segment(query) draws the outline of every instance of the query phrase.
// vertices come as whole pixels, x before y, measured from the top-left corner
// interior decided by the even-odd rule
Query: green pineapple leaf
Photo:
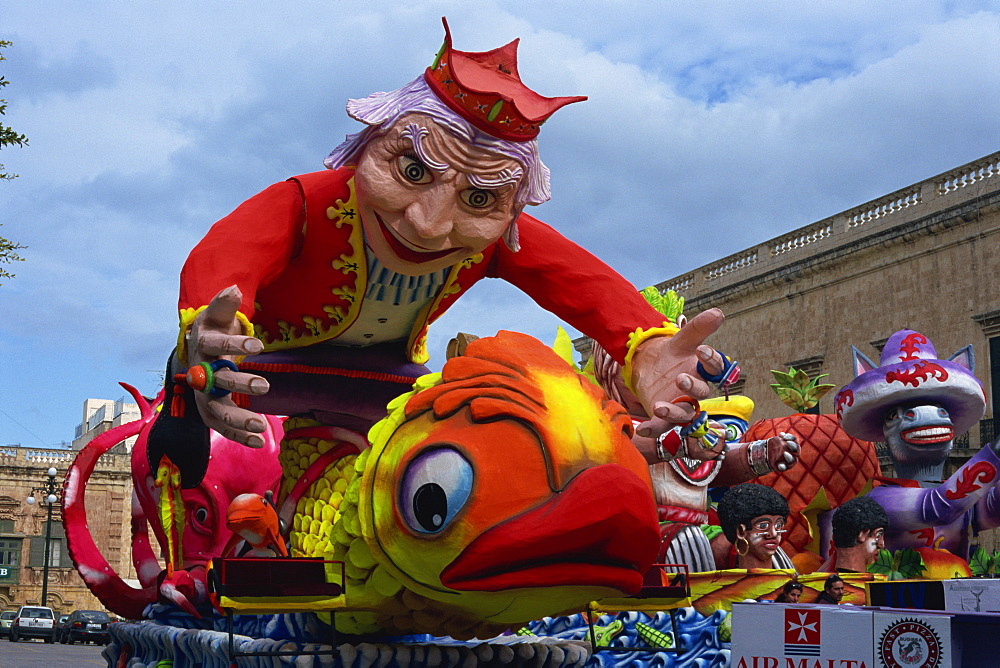
[[[664,293],[660,293],[658,289],[653,286],[649,286],[640,291],[642,295],[651,306],[676,325],[683,311],[684,302],[684,298],[678,296],[676,292],[672,290],[668,290]]]
[[[771,370],[776,382],[770,385],[783,403],[799,413],[804,412],[816,405],[820,398],[836,386],[832,384],[819,384],[819,380],[828,374],[823,374],[814,379],[810,379],[804,371],[790,367],[788,372]]]

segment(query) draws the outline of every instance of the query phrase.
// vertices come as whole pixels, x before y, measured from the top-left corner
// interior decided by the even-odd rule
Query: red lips
[[[659,534],[656,511],[648,485],[627,468],[614,464],[607,464],[584,470],[547,502],[488,530],[472,542],[441,574],[441,583],[454,590],[496,591],[514,588],[564,586],[604,586],[629,594],[637,592],[642,584],[642,577],[655,559],[659,542]]]
[[[918,445],[923,444],[933,444],[951,441],[954,437],[954,432],[952,428],[947,426],[925,426],[903,431],[900,435],[903,439],[910,443]]]
[[[407,262],[417,264],[443,258],[454,253],[459,249],[452,248],[439,251],[416,251],[403,244],[390,229],[379,215],[373,211],[373,213],[379,224],[380,230],[384,238],[396,256]]]

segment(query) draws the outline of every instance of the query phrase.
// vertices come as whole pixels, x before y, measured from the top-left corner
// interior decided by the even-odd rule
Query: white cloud
[[[987,2],[917,0],[909,3],[677,2],[386,2],[209,3],[180,0],[168,4],[13,0],[5,3],[2,38],[14,40],[0,71],[9,79],[7,122],[31,138],[28,148],[4,150],[2,161],[22,178],[0,185],[5,201],[2,234],[29,245],[15,279],[0,287],[6,321],[0,332],[0,384],[19,391],[0,393],[0,408],[52,443],[69,437],[85,396],[119,396],[118,380],[133,382],[150,392],[174,336],[177,273],[187,252],[213,222],[268,183],[320,167],[322,157],[356,126],[343,112],[345,99],[402,85],[429,64],[441,41],[440,16],[448,15],[457,49],[482,51],[521,36],[521,75],[544,95],[589,94],[590,101],[563,109],[545,126],[541,154],[553,171],[554,200],[533,212],[616,267],[641,288],[996,150],[999,131],[989,100],[1000,99],[996,46],[1000,41],[1000,13]],[[430,348],[439,365],[447,341],[457,330],[489,335],[501,328],[518,328],[551,343],[556,321],[511,287],[484,280],[432,329]],[[35,440],[0,415],[0,443]]]

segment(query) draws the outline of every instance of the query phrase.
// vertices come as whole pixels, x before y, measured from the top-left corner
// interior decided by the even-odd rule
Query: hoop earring
[[[750,549],[750,545],[748,540],[744,537],[738,537],[735,543],[735,547],[738,555],[741,556],[746,556]],[[741,550],[740,541],[742,540],[745,547]]]

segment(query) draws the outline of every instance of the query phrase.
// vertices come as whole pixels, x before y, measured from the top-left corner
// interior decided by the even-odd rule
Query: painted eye
[[[471,493],[474,476],[472,466],[465,457],[452,448],[437,448],[419,455],[407,468],[402,479],[400,505],[402,515],[409,527],[419,533],[437,533],[447,527],[468,500]]]
[[[746,431],[746,427],[745,426],[733,423],[726,423],[726,440],[730,442],[738,441]]]
[[[495,195],[490,191],[482,189],[469,189],[462,191],[461,196],[464,202],[470,207],[480,209],[492,206],[496,200]]]
[[[197,506],[190,515],[192,528],[200,533],[209,533],[210,529],[208,525],[209,517],[209,510],[204,506]]]
[[[400,155],[397,160],[397,164],[400,171],[404,178],[415,184],[427,184],[433,181],[431,173],[425,165],[415,157],[410,155]]]

